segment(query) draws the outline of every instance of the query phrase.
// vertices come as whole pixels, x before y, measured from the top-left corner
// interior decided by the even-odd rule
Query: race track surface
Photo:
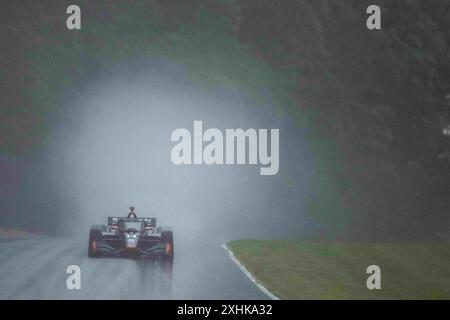
[[[267,299],[268,297],[258,289],[230,259],[220,242],[206,243],[175,243],[176,252],[173,264],[151,259],[87,258],[87,244],[79,240],[52,238],[37,238],[39,239],[6,241],[0,242],[0,299]],[[66,286],[66,270],[69,265],[78,265],[81,269],[81,290],[68,290]]]

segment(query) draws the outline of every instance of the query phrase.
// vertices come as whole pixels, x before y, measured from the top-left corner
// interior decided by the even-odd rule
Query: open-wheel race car
[[[174,256],[174,249],[173,232],[169,230],[164,230],[160,227],[156,227],[156,218],[136,218],[114,217],[108,217],[108,225],[92,225],[89,234],[89,242],[88,253],[89,257],[110,256],[154,257],[161,257],[172,260]]]

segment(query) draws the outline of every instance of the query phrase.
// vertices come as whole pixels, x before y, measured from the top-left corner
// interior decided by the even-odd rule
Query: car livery
[[[92,225],[90,231],[89,236],[88,257],[111,256],[157,257],[162,257],[173,260],[174,254],[173,232],[170,230],[164,230],[160,227],[156,227],[156,218],[137,218],[115,217],[108,217],[108,225]]]

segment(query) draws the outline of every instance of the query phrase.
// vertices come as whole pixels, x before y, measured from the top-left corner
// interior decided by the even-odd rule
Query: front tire
[[[97,229],[91,229],[89,235],[88,255],[91,258],[98,257],[101,255],[100,254],[96,246],[98,242],[102,240],[103,234],[102,236],[102,231]]]
[[[161,234],[161,240],[167,244],[165,245],[169,245],[166,248],[165,256],[168,260],[173,261],[174,255],[174,249],[173,232],[171,231],[163,231]]]

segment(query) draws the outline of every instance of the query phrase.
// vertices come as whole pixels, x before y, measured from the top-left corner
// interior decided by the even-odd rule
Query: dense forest
[[[116,1],[77,1],[82,10],[82,30],[69,33],[65,27],[67,1],[3,1],[1,2],[0,37],[2,44],[0,55],[0,150],[2,154],[31,160],[47,144],[47,124],[58,111],[59,99],[74,86],[89,78],[89,73],[104,69],[119,61],[137,58],[165,58],[184,65],[194,81],[202,85],[240,87],[261,104],[274,107],[281,117],[288,117],[306,132],[315,158],[315,178],[311,182],[314,193],[308,201],[308,214],[328,224],[324,238],[344,238],[348,230],[358,239],[444,239],[450,228],[450,70],[450,6],[447,0],[382,0],[372,1],[350,0],[268,0]],[[382,14],[382,30],[366,29],[366,8],[371,4],[379,4]],[[262,92],[270,92],[269,99]]]

